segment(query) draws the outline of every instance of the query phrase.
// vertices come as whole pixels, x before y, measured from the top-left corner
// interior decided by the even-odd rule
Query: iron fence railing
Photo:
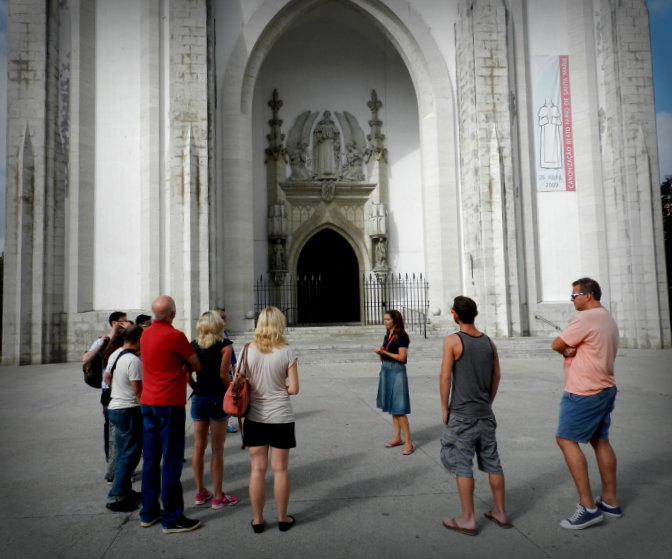
[[[364,303],[364,323],[369,324],[381,324],[385,313],[390,310],[395,309],[402,313],[407,330],[418,331],[425,337],[429,305],[428,294],[428,283],[422,274],[391,274],[371,274],[367,277],[363,277]]]
[[[420,332],[425,338],[429,304],[428,295],[428,283],[422,274],[376,273],[361,276],[360,291],[360,321],[365,324],[382,324],[384,314],[388,311],[394,309],[402,312],[407,330]],[[286,275],[279,277],[260,276],[255,283],[255,321],[262,309],[270,305],[276,306],[285,314],[288,326],[319,324],[325,321],[321,319],[322,310],[320,304],[312,303],[322,301],[323,282],[320,276],[308,276],[302,277]]]

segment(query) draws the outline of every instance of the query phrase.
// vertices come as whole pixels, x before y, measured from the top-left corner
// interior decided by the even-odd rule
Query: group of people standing
[[[601,304],[601,288],[595,280],[585,277],[573,282],[570,298],[578,313],[552,344],[552,349],[564,356],[565,390],[561,401],[556,441],[564,456],[579,495],[579,502],[574,513],[559,523],[563,529],[580,530],[603,521],[604,517],[618,518],[622,516],[616,493],[616,457],[608,437],[617,389],[614,380],[614,365],[619,339],[618,328],[609,313]],[[503,471],[497,448],[496,421],[492,408],[501,377],[497,348],[490,338],[474,325],[478,311],[476,303],[468,297],[457,296],[450,311],[460,331],[445,337],[439,384],[443,428],[440,456],[445,469],[455,476],[461,504],[461,515],[442,521],[445,528],[474,537],[478,532],[474,509],[473,457],[477,457],[478,468],[488,474],[493,500],[493,507],[484,513],[484,517],[504,529],[513,528],[505,511],[505,488]],[[409,338],[404,329],[403,317],[396,311],[390,311],[383,316],[387,333],[381,346],[374,350],[382,360],[376,407],[392,415],[394,436],[385,446],[390,449],[404,444],[404,456],[414,452],[407,415],[411,412],[405,364],[408,356]],[[579,443],[590,443],[595,453],[602,483],[602,496],[592,497],[586,460]]]
[[[83,359],[103,358],[106,363],[103,388],[112,394],[103,400],[104,413],[115,429],[116,462],[107,507],[116,511],[135,510],[141,502],[140,525],[147,528],[160,521],[166,533],[193,531],[201,522],[185,517],[181,480],[185,446],[185,409],[188,383],[193,389],[191,415],[194,422],[194,448],[192,464],[196,488],[195,505],[211,504],[213,510],[237,504],[238,498],[223,492],[223,451],[228,419],[221,405],[228,385],[249,382],[250,403],[243,428],[243,444],[249,448],[250,464],[249,494],[254,516],[250,524],[254,533],[263,533],[266,525],[263,511],[266,498],[265,478],[270,459],[279,530],[288,531],[297,520],[287,513],[290,490],[288,467],[290,449],[296,447],[295,418],[289,397],[299,393],[297,357],[285,338],[285,316],[276,307],[268,307],[259,314],[253,342],[244,347],[235,375],[231,375],[232,345],[225,334],[222,314],[207,310],[197,321],[197,339],[189,343],[185,335],[171,326],[177,312],[174,300],[162,295],[151,305],[155,317],[131,326],[122,312],[110,315],[110,333],[93,344]],[[576,530],[601,522],[605,516],[617,518],[623,515],[616,496],[616,457],[607,437],[615,400],[614,364],[618,343],[618,328],[601,303],[601,288],[595,280],[583,277],[573,283],[572,301],[578,313],[551,346],[564,357],[565,390],[561,403],[556,441],[563,453],[580,497],[575,513],[560,523],[561,528]],[[492,408],[501,377],[497,348],[491,339],[475,327],[477,304],[466,296],[455,297],[451,311],[459,331],[445,337],[439,383],[443,431],[440,456],[445,469],[455,476],[462,509],[460,516],[444,520],[444,527],[471,537],[479,533],[474,510],[473,459],[476,455],[478,468],[489,476],[494,506],[483,515],[502,529],[513,527],[506,514],[504,475],[497,448],[496,421]],[[385,335],[382,345],[374,349],[382,362],[376,403],[379,409],[392,415],[393,439],[384,445],[389,449],[401,446],[405,457],[416,452],[407,417],[411,410],[406,366],[410,342],[401,313],[392,309],[384,314]],[[578,443],[589,443],[594,447],[602,483],[602,496],[592,497],[586,461]],[[212,492],[203,484],[204,456],[210,434]],[[142,456],[142,493],[132,491],[132,474]]]
[[[154,319],[147,329],[128,323],[121,312],[109,318],[115,336],[104,336],[84,355],[84,359],[102,358],[111,342],[118,346],[105,361],[105,385],[112,395],[103,410],[113,426],[117,450],[112,485],[106,503],[110,510],[124,512],[135,510],[141,504],[140,523],[145,529],[161,521],[164,533],[188,532],[200,527],[200,521],[185,517],[181,476],[184,459],[187,392],[187,383],[193,388],[191,414],[194,424],[194,448],[192,464],[196,486],[195,505],[210,504],[213,510],[237,504],[238,498],[223,492],[223,450],[229,416],[223,412],[223,396],[230,383],[240,383],[246,378],[250,388],[251,400],[243,433],[244,444],[248,446],[251,460],[250,497],[254,512],[252,527],[256,534],[264,530],[265,477],[270,450],[280,531],[288,531],[294,524],[294,518],[287,514],[290,487],[287,470],[289,449],[295,446],[293,413],[289,396],[299,393],[298,372],[295,353],[286,343],[284,316],[275,308],[267,308],[259,318],[253,342],[244,349],[245,367],[231,377],[232,345],[224,331],[224,319],[218,311],[206,311],[197,322],[197,339],[189,343],[185,335],[171,325],[177,313],[174,299],[161,295],[152,305]],[[211,472],[213,491],[208,490],[203,482],[204,456],[210,434],[211,445]],[[142,458],[142,493],[132,491],[132,474]]]

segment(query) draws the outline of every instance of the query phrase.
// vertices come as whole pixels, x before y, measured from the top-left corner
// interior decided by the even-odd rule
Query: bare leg
[[[616,457],[612,447],[607,439],[591,439],[590,442],[595,452],[602,483],[602,500],[607,504],[613,506],[618,506],[616,491]]]
[[[280,449],[271,447],[271,465],[274,476],[274,494],[279,522],[289,522],[292,520],[287,517],[287,510],[290,492],[290,482],[288,472],[289,449]]]
[[[213,491],[215,499],[221,499],[222,495],[223,463],[224,442],[226,437],[227,421],[212,421],[210,425],[211,435],[211,474],[213,486]]]
[[[449,520],[445,520],[444,524],[456,525],[461,528],[475,530],[477,526],[474,515],[473,494],[475,485],[473,478],[456,476],[456,481],[461,503],[462,513],[460,517]]]
[[[192,466],[197,494],[204,493],[206,489],[203,482],[204,462],[204,456],[207,444],[210,421],[194,421],[194,448],[192,456]]]
[[[399,415],[392,417],[398,420],[397,421],[399,428],[403,433],[405,442],[404,450],[410,450],[413,446],[408,419],[406,415]]]
[[[393,425],[394,434],[393,439],[391,442],[398,442],[402,440],[401,437],[401,430],[399,420],[399,416],[395,415],[392,415]]]
[[[556,441],[561,449],[579,494],[579,503],[586,508],[594,508],[595,506],[591,492],[586,459],[577,442],[556,437]]]
[[[489,480],[494,502],[493,508],[491,512],[492,516],[501,523],[507,523],[507,519],[504,508],[505,490],[504,476],[500,474],[489,474]]]
[[[250,501],[253,509],[254,515],[253,524],[259,524],[263,523],[263,510],[266,496],[265,477],[268,464],[268,445],[248,448],[251,461],[251,470],[249,488]]]

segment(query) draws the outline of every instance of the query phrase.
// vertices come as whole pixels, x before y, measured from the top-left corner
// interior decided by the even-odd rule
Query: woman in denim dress
[[[386,444],[386,449],[404,445],[402,455],[411,455],[415,449],[412,442],[407,414],[411,412],[406,367],[408,347],[410,343],[409,337],[405,330],[403,318],[400,312],[396,310],[390,310],[384,314],[384,324],[387,332],[382,345],[373,351],[381,357],[382,365],[380,373],[377,400],[377,407],[393,416],[394,439]]]

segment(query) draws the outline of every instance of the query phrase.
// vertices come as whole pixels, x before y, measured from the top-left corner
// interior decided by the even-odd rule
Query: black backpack
[[[93,359],[88,363],[83,365],[84,380],[87,385],[100,390],[102,386],[103,370],[102,354],[108,342],[103,342],[99,350]]]

